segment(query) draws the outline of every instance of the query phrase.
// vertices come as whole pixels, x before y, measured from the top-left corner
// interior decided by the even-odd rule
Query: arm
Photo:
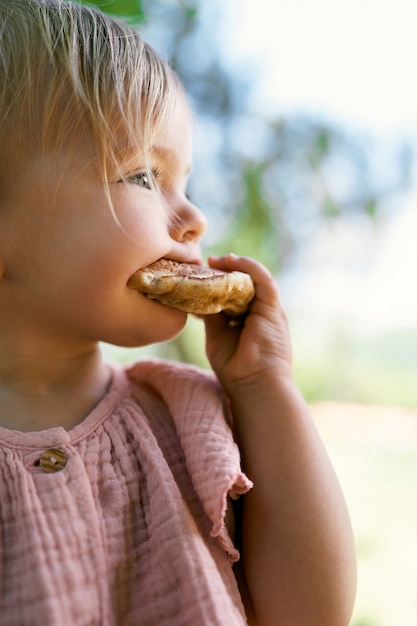
[[[327,454],[310,416],[307,406],[293,382],[291,370],[291,350],[285,315],[281,307],[277,285],[267,270],[252,259],[229,256],[210,260],[219,269],[246,271],[251,274],[256,288],[256,296],[243,328],[230,328],[224,315],[206,316],[207,353],[213,368],[231,399],[235,421],[237,437],[245,470],[256,486],[244,499],[242,526],[242,562],[244,581],[254,613],[253,623],[257,626],[347,626],[352,613],[356,584],[355,553],[351,527],[343,496]]]

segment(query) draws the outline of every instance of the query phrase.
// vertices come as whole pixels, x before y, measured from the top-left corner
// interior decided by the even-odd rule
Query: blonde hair
[[[128,150],[140,151],[146,156],[156,137],[164,130],[182,92],[178,79],[169,67],[141,37],[135,29],[91,7],[63,0],[0,0],[0,188],[13,176],[16,167],[20,173],[26,156],[36,150],[51,154],[57,153],[62,146],[85,135],[93,141],[104,180],[109,168],[119,168],[121,155]]]

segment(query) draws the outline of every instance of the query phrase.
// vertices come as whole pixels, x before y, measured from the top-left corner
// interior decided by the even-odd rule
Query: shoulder
[[[175,421],[178,430],[186,421],[188,430],[192,422],[197,428],[212,429],[216,423],[222,431],[226,426],[229,431],[233,425],[233,420],[229,400],[214,373],[196,366],[162,359],[151,359],[138,362],[126,368],[125,374],[130,382],[131,392],[143,406],[143,400],[149,409],[152,405],[166,408]]]
[[[154,390],[160,395],[164,397],[177,397],[186,396],[189,400],[196,395],[211,395],[211,396],[224,399],[224,393],[220,384],[213,372],[202,369],[193,365],[160,359],[152,359],[148,360],[139,361],[125,369],[128,378],[134,386],[145,386]]]
[[[210,422],[214,419],[215,415],[230,427],[233,422],[230,407],[230,403],[220,383],[214,373],[208,370],[204,370],[196,366],[157,358],[142,360],[124,368],[124,379],[128,381],[131,396],[135,397],[139,403],[143,404],[144,399],[148,407],[153,403],[155,407],[164,405],[172,415],[178,416],[183,415],[198,417],[204,416],[205,421]]]
[[[126,368],[127,374],[131,380],[141,381],[149,379],[151,377],[161,377],[180,380],[191,380],[201,384],[211,384],[214,382],[218,384],[214,374],[209,370],[204,370],[194,365],[164,359],[152,358],[153,359],[140,360]]]

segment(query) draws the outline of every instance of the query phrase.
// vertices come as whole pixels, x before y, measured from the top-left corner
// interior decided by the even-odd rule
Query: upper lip
[[[175,257],[177,258],[169,257],[162,257],[179,263],[184,263],[198,265],[202,266],[202,261],[201,257],[194,257],[189,259],[182,257],[184,258]]]

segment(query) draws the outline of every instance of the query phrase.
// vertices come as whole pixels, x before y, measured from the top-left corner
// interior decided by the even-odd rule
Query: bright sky
[[[414,137],[417,149],[417,39],[415,32],[417,21],[417,0],[278,0],[232,0],[226,4],[229,12],[227,27],[221,36],[230,60],[242,69],[244,60],[252,66],[257,65],[261,88],[254,93],[256,108],[279,114],[300,109],[329,115],[334,119],[382,134],[400,132]],[[417,326],[417,291],[415,287],[417,270],[417,190],[409,196],[405,209],[382,226],[377,237],[361,224],[344,223],[334,232],[322,235],[306,253],[310,258],[311,271],[305,278],[305,289],[292,300],[295,307],[297,299],[305,309],[307,300],[309,312],[323,318],[349,315],[352,322],[366,330],[375,331],[400,327]],[[366,259],[360,272],[356,261],[358,256]]]
[[[411,126],[417,129],[417,83],[416,78],[417,38],[415,34],[417,19],[417,2],[413,0],[255,0],[233,0],[227,4],[229,12],[229,27],[233,33],[228,46],[230,57],[252,59],[255,52],[260,54],[265,78],[259,101],[275,111],[306,107],[329,112],[338,116],[353,118],[362,123],[382,128]]]

